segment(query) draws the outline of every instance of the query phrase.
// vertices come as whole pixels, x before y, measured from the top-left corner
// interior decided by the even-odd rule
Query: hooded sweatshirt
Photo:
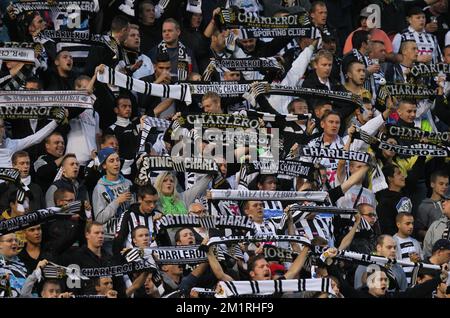
[[[442,217],[442,211],[441,206],[439,201],[435,201],[429,198],[423,200],[418,209],[417,215],[417,219],[416,223],[417,229],[423,230],[427,230],[431,225],[435,221]]]
[[[95,220],[103,224],[104,224],[105,240],[112,240],[116,232],[117,224],[122,213],[124,213],[130,206],[131,202],[126,202],[120,205],[115,200],[120,194],[129,191],[132,184],[129,180],[120,175],[119,179],[116,181],[110,181],[104,176],[100,179],[94,189],[92,197]]]

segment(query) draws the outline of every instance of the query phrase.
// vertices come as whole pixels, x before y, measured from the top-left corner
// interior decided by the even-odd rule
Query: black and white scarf
[[[218,173],[218,167],[214,159],[201,157],[181,157],[159,156],[152,156],[146,155],[141,158],[141,162],[138,171],[138,175],[136,176],[135,183],[142,186],[147,184],[150,182],[153,171],[167,171],[188,172],[192,172],[206,174],[204,173],[214,174]]]
[[[328,192],[316,191],[274,191],[252,190],[218,190],[214,189],[210,191],[212,200],[238,200],[242,201],[249,200],[257,200],[280,201],[316,201],[321,202],[325,201],[328,196]]]
[[[191,245],[187,246],[164,246],[152,248],[148,248],[144,249],[144,258],[146,257],[145,255],[152,255],[153,259],[160,265],[171,264],[177,264],[181,265],[186,264],[197,264],[204,263],[208,261],[206,253],[202,250],[199,249],[199,245]]]
[[[270,84],[266,82],[255,82],[249,85],[249,88],[244,96],[254,107],[256,104],[256,95],[263,94],[291,96],[308,96],[316,98],[321,98],[338,102],[345,102],[359,108],[363,106],[361,97],[350,92],[323,90],[325,89],[317,89],[283,85],[277,84]]]
[[[263,57],[259,58],[252,58],[230,59],[212,59],[210,63],[216,70],[220,72],[224,72],[232,70],[237,71],[261,71],[274,70],[284,72],[284,68],[277,58],[273,57]]]
[[[193,227],[199,227],[207,229],[220,228],[224,228],[237,229],[255,232],[255,227],[254,222],[246,216],[231,215],[213,216],[206,216],[200,217],[188,215],[166,215],[157,221],[156,226],[158,231],[163,228],[180,227],[184,226]]]
[[[26,64],[22,66],[22,67],[16,74],[16,75],[4,78],[5,80],[0,84],[0,88],[1,90],[12,91],[18,90],[20,88],[24,86],[28,78],[30,78],[33,74],[33,70],[34,66],[30,64]]]
[[[30,63],[34,63],[35,56],[34,53],[35,53],[34,49],[30,48],[14,47],[0,47],[0,59],[4,60],[22,62]]]
[[[154,84],[133,78],[106,66],[105,67],[105,71],[101,74],[97,74],[97,80],[104,83],[121,87],[133,91],[147,95],[180,100],[189,104],[192,102],[191,93],[188,84],[173,85],[159,84]]]
[[[212,237],[210,238],[205,246],[209,246],[221,244],[247,243],[264,242],[294,242],[299,243],[303,245],[310,246],[310,240],[304,236],[288,235],[259,234],[256,235],[238,236]],[[204,249],[204,245],[199,247]]]
[[[317,158],[324,158],[341,159],[346,160],[357,161],[366,163],[370,163],[370,154],[361,152],[353,151],[349,151],[341,149],[318,148],[308,147],[301,147],[301,156]]]
[[[287,262],[293,262],[298,255],[298,254],[289,249],[285,249],[280,247],[274,246],[276,245],[265,244],[263,247],[264,258],[268,261]]]
[[[433,64],[425,64],[422,63],[414,65],[411,69],[411,74],[415,77],[430,76],[437,75],[440,73],[450,75],[450,64],[443,63]]]
[[[296,161],[292,160],[281,160],[275,161],[261,160],[250,163],[257,172],[259,170],[260,174],[279,174],[288,176],[299,177],[310,179],[313,177],[314,171],[314,164],[309,162]]]
[[[155,127],[156,128],[162,129],[164,130],[170,127],[171,123],[171,122],[167,120],[154,117],[151,117],[147,116],[144,121],[144,124],[141,130],[141,135],[138,154],[145,152],[145,143],[150,132],[151,128]]]
[[[36,119],[40,118],[49,119],[47,118],[59,119],[61,114],[61,107],[70,108],[77,108],[92,109],[93,105],[95,99],[86,92],[80,91],[15,91],[1,92],[0,90],[0,118],[15,119]]]
[[[387,132],[386,133],[388,137],[393,136],[397,140],[415,141],[417,143],[434,143],[450,145],[450,132],[444,132],[424,131],[420,129],[414,128],[405,127],[393,125],[386,125]]]
[[[76,201],[66,205],[62,208],[53,207],[45,209],[41,209],[34,212],[31,212],[24,215],[11,218],[7,220],[0,221],[0,235],[4,235],[10,233],[25,229],[32,226],[39,224],[45,221],[58,215],[70,215],[80,210],[81,206],[81,201]]]
[[[186,81],[189,73],[189,59],[192,57],[189,57],[187,53],[187,49],[185,45],[179,41],[178,42],[178,61],[177,65],[178,73],[178,81]],[[168,53],[167,49],[167,45],[164,40],[157,47],[158,51],[164,53]]]
[[[267,295],[278,294],[288,292],[297,292],[312,291],[323,292],[335,295],[335,294],[331,286],[331,278],[321,278],[319,279],[301,279],[279,280],[242,281],[220,281],[219,284],[220,291],[214,296],[217,298],[221,298],[236,297],[246,295]]]
[[[390,83],[380,86],[378,93],[378,101],[382,104],[384,104],[387,97],[391,96],[392,97],[403,98],[426,99],[432,97],[436,95],[436,90],[428,87],[428,86],[416,84],[404,83]]]
[[[315,206],[307,205],[293,204],[289,206],[289,211],[292,213],[299,211],[306,213],[315,213],[336,214],[341,214],[339,215],[346,214],[353,215],[358,213],[359,212],[355,209],[345,208],[340,208],[332,206]]]
[[[215,16],[217,25],[222,29],[240,29],[242,38],[284,37],[288,36],[293,37],[304,36],[311,36],[312,29],[308,14],[305,13],[280,17],[263,17],[253,12],[246,12],[243,10],[239,10],[236,8],[231,8],[227,9],[222,9],[219,15]]]
[[[4,181],[12,183],[18,188],[17,195],[17,201],[22,204],[24,202],[26,194],[30,194],[30,190],[27,185],[23,183],[20,174],[19,170],[14,168],[0,168],[0,180],[4,180]]]
[[[357,128],[357,132],[355,133],[354,138],[361,139],[372,147],[395,152],[396,154],[410,156],[422,156],[443,157],[447,157],[450,153],[448,149],[440,146],[427,144],[416,144],[408,146],[394,145],[388,143],[383,141],[376,137],[370,135],[364,131]]]

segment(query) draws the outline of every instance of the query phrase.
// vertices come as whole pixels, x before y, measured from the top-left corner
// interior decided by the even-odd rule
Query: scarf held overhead
[[[284,201],[316,201],[321,202],[325,201],[328,196],[328,192],[318,191],[274,191],[252,190],[211,190],[211,200],[239,200],[243,201],[247,200]]]
[[[335,295],[331,285],[331,278],[320,278],[318,279],[306,279],[274,280],[246,281],[219,281],[219,292],[216,293],[215,298],[221,298],[236,297],[246,295],[268,295],[289,292],[297,292],[312,291],[323,292]]]
[[[208,229],[215,228],[222,228],[239,229],[249,231],[255,231],[255,226],[252,220],[246,216],[223,215],[221,216],[206,216],[200,217],[188,215],[166,215],[157,221],[156,226],[158,230],[162,228],[181,227],[187,226],[190,227],[199,227]]]
[[[103,83],[121,87],[133,91],[147,95],[180,100],[185,102],[189,105],[192,101],[191,94],[188,84],[173,85],[159,84],[154,84],[140,80],[135,79],[112,69],[107,66],[104,66],[104,72],[97,75],[97,80]]]

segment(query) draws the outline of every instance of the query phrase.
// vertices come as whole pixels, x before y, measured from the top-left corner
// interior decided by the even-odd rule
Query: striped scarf
[[[312,291],[325,292],[334,295],[335,294],[331,286],[331,279],[327,278],[320,279],[307,279],[275,280],[253,281],[220,281],[219,283],[220,291],[214,296],[217,298],[221,298],[236,297],[246,295],[270,295],[289,292],[297,292]]]

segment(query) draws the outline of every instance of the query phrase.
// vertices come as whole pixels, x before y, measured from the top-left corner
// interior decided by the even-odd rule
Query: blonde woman
[[[181,193],[177,191],[178,182],[175,176],[172,172],[168,171],[161,174],[156,178],[155,187],[158,191],[159,199],[157,205],[158,210],[165,214],[188,214],[187,208],[192,203],[193,203],[196,197],[201,195],[207,188],[209,183],[212,179],[211,175],[206,175],[200,178],[192,188]]]

